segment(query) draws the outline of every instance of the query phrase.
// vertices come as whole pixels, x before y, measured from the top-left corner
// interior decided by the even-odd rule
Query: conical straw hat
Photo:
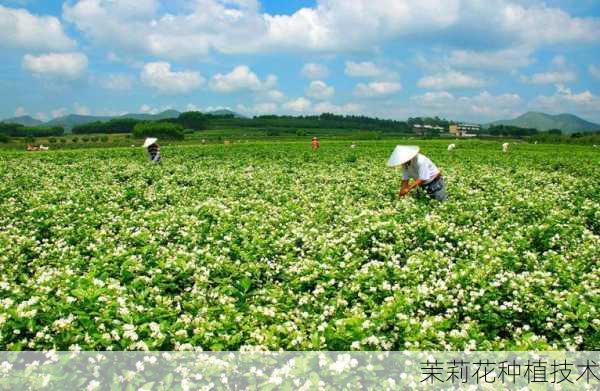
[[[143,148],[147,148],[151,145],[155,143],[157,140],[157,138],[146,138],[146,139],[143,145]]]
[[[395,167],[404,164],[409,161],[416,156],[419,152],[419,146],[407,146],[397,145],[389,159],[387,163],[388,167]]]

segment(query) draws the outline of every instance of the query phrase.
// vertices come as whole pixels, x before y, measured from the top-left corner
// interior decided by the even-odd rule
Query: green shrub
[[[57,141],[57,139],[53,137],[52,137],[48,139],[48,142],[51,143],[56,143]]]
[[[81,137],[81,141],[84,142],[88,142],[89,140],[89,138],[87,137]]]
[[[60,137],[59,142],[64,144],[65,143],[67,142],[67,139],[63,138],[61,138]]]
[[[10,141],[10,137],[6,135],[2,134],[0,134],[0,143],[8,143]]]
[[[302,137],[307,136],[307,134],[306,130],[304,130],[298,129],[296,132],[296,136]]]
[[[109,141],[109,137],[107,136],[102,136],[99,138],[101,142],[105,143]]]
[[[77,137],[75,137],[70,140],[74,143],[75,143],[79,142],[79,138]]]
[[[91,142],[97,142],[99,141],[99,137],[95,136],[90,138]]]
[[[165,139],[173,139],[180,140],[184,139],[184,130],[182,126],[177,124],[162,122],[157,122],[153,123],[149,122],[140,123],[135,126],[133,133],[134,137],[139,138],[151,137],[155,137]]]

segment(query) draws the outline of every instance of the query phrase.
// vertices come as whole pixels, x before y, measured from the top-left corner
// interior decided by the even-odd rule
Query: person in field
[[[317,137],[313,137],[311,143],[311,147],[314,152],[320,148],[320,144]]]
[[[146,148],[149,156],[150,161],[156,164],[160,163],[161,158],[160,153],[160,146],[156,143],[157,139],[155,138],[147,138],[144,143],[143,147]]]
[[[419,153],[419,146],[404,146],[398,145],[393,152],[387,163],[389,167],[395,167],[402,166],[403,170],[403,176],[401,188],[398,196],[403,197],[415,188],[422,187],[430,198],[440,201],[444,201],[448,199],[445,183],[440,170],[437,167],[431,160],[424,155]],[[409,182],[412,178],[412,183]]]

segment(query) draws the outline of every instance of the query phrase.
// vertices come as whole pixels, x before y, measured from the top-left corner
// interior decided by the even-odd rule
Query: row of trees
[[[180,140],[184,139],[184,128],[179,124],[164,122],[143,122],[136,125],[133,131],[133,135],[135,138],[154,137],[166,139],[171,139]]]
[[[534,128],[522,128],[514,126],[506,125],[495,125],[490,127],[487,131],[487,133],[493,136],[518,137],[535,136],[538,132],[538,130]]]
[[[44,127],[40,126],[32,127],[27,127],[23,125],[19,124],[9,123],[0,123],[0,134],[11,137],[45,137],[60,136],[64,134],[64,127]]]

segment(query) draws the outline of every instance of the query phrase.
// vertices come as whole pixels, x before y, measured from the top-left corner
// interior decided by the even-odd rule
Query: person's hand
[[[405,196],[409,191],[409,189],[408,188],[404,188],[399,191],[398,196],[401,197]]]

